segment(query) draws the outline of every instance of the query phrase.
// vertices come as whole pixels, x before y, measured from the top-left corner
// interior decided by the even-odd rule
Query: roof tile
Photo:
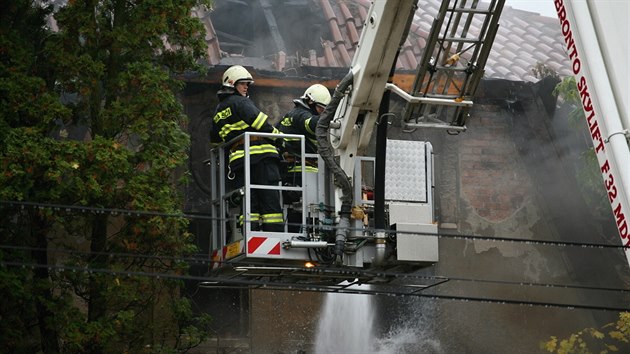
[[[500,19],[500,24],[492,50],[486,64],[486,74],[490,77],[517,79],[528,81],[537,81],[530,73],[532,67],[538,62],[544,62],[562,75],[570,73],[557,18],[545,17],[533,12],[518,10],[506,5]],[[305,55],[298,54],[302,60],[289,59],[288,55],[276,55],[276,61],[286,57],[286,64],[276,63],[275,67],[280,70],[293,64],[324,67],[334,67],[349,66],[365,22],[371,1],[365,0],[348,0],[337,2],[330,0],[310,0],[316,5],[310,8],[321,11],[320,15],[326,21],[320,48],[304,48],[300,49]],[[397,68],[408,70],[415,70],[418,60],[422,56],[431,27],[440,5],[440,0],[418,0],[418,10],[413,20],[405,46],[399,57]],[[198,11],[195,15],[202,19],[207,31],[206,40],[208,44],[208,62],[212,65],[218,65],[223,57],[239,53],[222,53],[210,16]],[[468,37],[472,37],[479,33],[485,16],[473,15]],[[488,8],[488,2],[480,2],[479,7]],[[288,54],[297,52],[288,47]],[[274,2],[272,6],[283,6]]]
[[[532,42],[526,42],[521,44],[521,49],[531,53],[536,51],[537,49],[534,45],[530,44]]]
[[[519,57],[517,57],[513,59],[513,62],[514,66],[522,68],[526,70],[527,72],[533,65],[529,62]]]
[[[339,65],[333,53],[332,47],[331,46],[331,42],[325,40],[322,44],[324,51],[324,56],[326,65],[324,66],[334,67],[338,67]]]
[[[354,17],[353,16],[348,8],[345,3],[340,3],[339,5],[342,12],[346,21],[346,28],[350,43],[352,47],[355,47],[358,43],[360,37],[357,30]]]
[[[323,12],[324,10],[324,15],[328,22],[333,40],[334,44],[339,44],[343,42],[343,40],[336,15],[330,4],[329,0],[321,0],[320,2],[322,6]]]
[[[367,18],[367,9],[363,7],[359,7],[359,15],[361,20],[360,23],[357,23],[357,30],[359,31],[363,28],[363,24],[366,22]]]
[[[412,50],[411,49],[407,49],[402,52],[400,58],[399,63],[402,63],[401,68],[406,69],[412,68],[416,68],[418,66],[418,62]]]
[[[309,50],[309,65],[312,66],[317,66],[317,58],[316,51],[314,50]]]
[[[343,42],[342,43],[336,46],[336,49],[342,62],[342,65],[348,67],[351,65],[352,59],[349,54],[348,51]]]

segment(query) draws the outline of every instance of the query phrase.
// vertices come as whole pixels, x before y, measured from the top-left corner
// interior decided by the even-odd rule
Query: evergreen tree
[[[185,131],[186,118],[175,94],[183,84],[173,78],[187,70],[203,70],[196,62],[205,54],[204,29],[199,20],[191,16],[192,7],[206,5],[197,0],[163,1],[94,0],[70,1],[59,9],[24,0],[0,4],[0,198],[4,201],[0,207],[0,273],[1,305],[0,343],[8,352],[91,353],[183,350],[201,341],[206,317],[194,321],[188,301],[179,296],[179,282],[125,274],[182,274],[187,266],[180,260],[195,250],[184,218],[99,212],[99,208],[150,211],[165,214],[181,214],[182,200],[178,183],[183,175],[189,138]],[[24,203],[83,206],[97,212],[78,213],[62,208],[24,208]],[[46,25],[52,13],[56,22]],[[19,206],[6,201],[23,201]]]

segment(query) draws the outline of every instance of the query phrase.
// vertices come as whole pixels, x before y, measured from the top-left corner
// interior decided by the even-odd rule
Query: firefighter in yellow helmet
[[[283,119],[276,125],[277,129],[286,134],[304,135],[305,144],[305,153],[309,154],[313,154],[317,153],[317,148],[316,129],[320,115],[331,100],[331,96],[329,90],[324,86],[320,84],[314,84],[307,88],[301,97],[293,100],[294,108],[284,115]],[[287,169],[283,177],[283,185],[296,186],[301,185],[302,178],[301,174],[302,168],[300,161],[301,151],[300,139],[296,138],[285,138],[283,142],[283,157],[287,165]],[[317,159],[306,159],[306,165],[303,169],[308,173],[315,173],[318,171],[317,166]],[[285,203],[298,202],[300,193],[285,191],[283,195]],[[301,220],[301,213],[290,214],[289,213],[290,231],[298,231],[294,225]]]
[[[212,120],[212,140],[219,138],[225,143],[246,132],[280,133],[268,121],[268,115],[258,109],[248,95],[249,86],[255,81],[247,69],[239,65],[233,65],[225,71],[222,78],[222,87],[217,93],[219,101]],[[250,183],[261,185],[277,185],[281,178],[279,168],[280,157],[272,139],[253,136],[250,140]],[[279,232],[284,230],[282,210],[279,191],[262,189],[251,189],[251,214],[252,229],[256,229],[259,222],[263,225],[261,230]],[[232,180],[232,189],[238,188],[244,185],[244,177],[243,168],[245,152],[242,139],[231,145],[228,160],[228,179]]]

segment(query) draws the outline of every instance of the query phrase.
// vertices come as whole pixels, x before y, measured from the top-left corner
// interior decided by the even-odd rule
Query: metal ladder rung
[[[483,40],[482,40],[478,38],[467,38],[451,37],[447,37],[440,40],[443,42],[452,42],[471,43],[483,43]]]
[[[484,14],[488,15],[493,13],[493,11],[486,9],[463,8],[448,8],[447,10],[448,12],[461,13],[469,13],[480,14]]]
[[[409,121],[404,123],[404,129],[415,128],[423,128],[442,129],[456,131],[466,131],[468,127],[464,126],[458,126],[445,122],[419,122],[417,123]]]
[[[466,67],[447,66],[442,66],[438,65],[434,68],[438,70],[451,71],[459,71],[464,72],[469,69]]]
[[[404,129],[415,128],[422,128],[441,129],[455,131],[459,132],[468,130],[466,126],[455,126],[449,123],[443,122],[444,123],[436,122],[428,122],[430,123],[422,122],[417,123],[411,122],[404,122]]]
[[[439,126],[464,126],[478,85],[483,75],[485,65],[498,28],[498,21],[506,0],[492,0],[487,8],[477,8],[479,1],[475,0],[470,4],[465,0],[442,0],[438,15],[433,22],[422,57],[419,61],[412,89],[408,96],[397,92],[398,96],[407,100],[403,113],[403,121],[408,122],[418,113],[422,116],[428,112],[439,114],[442,121]],[[473,25],[473,19],[482,19],[481,24]],[[442,117],[451,116],[450,122],[446,122]],[[468,52],[468,56],[463,56],[463,52]],[[423,127],[430,126],[423,123]]]

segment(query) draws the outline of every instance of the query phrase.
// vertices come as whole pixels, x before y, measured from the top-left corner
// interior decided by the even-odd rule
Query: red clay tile
[[[345,3],[341,2],[339,5],[340,8],[346,21],[346,29],[351,46],[353,47],[357,45],[360,38],[360,36],[356,27],[355,19],[348,8]]]
[[[544,17],[536,13],[518,10],[506,6],[500,20],[500,26],[486,68],[486,76],[502,78],[518,78],[529,81],[537,80],[529,73],[536,62],[546,62],[560,69],[558,72],[570,74],[570,68],[564,66],[567,62],[563,47],[559,24],[556,18]],[[326,23],[322,24],[325,28],[320,47],[299,49],[301,53],[287,47],[289,53],[297,53],[297,59],[290,60],[287,55],[277,55],[274,67],[278,70],[294,63],[301,65],[325,67],[337,67],[350,66],[371,1],[365,0],[346,0],[338,3],[332,0],[320,0],[316,2]],[[417,12],[411,26],[409,36],[401,53],[397,65],[401,69],[414,70],[426,46],[426,41],[439,6],[439,0],[419,0]],[[198,17],[202,18],[207,31],[206,41],[208,45],[208,63],[212,65],[220,64],[222,53],[210,17],[201,13],[195,13]],[[483,23],[484,16],[474,15],[469,32],[468,37],[475,38],[479,32]],[[240,53],[226,53],[226,55],[234,56]],[[480,3],[480,7],[487,7],[487,3]],[[464,53],[463,59],[471,58]]]
[[[360,31],[363,27],[364,24],[367,19],[367,9],[363,7],[359,7],[359,10],[360,22],[355,25],[357,25],[357,29],[360,33]]]
[[[318,66],[317,64],[317,60],[316,51],[314,50],[309,50],[309,65],[312,66]]]
[[[338,21],[335,12],[330,4],[329,0],[320,0],[320,3],[324,12],[325,18],[327,19],[333,40],[334,44],[338,44],[343,42],[343,38],[340,31]]]
[[[352,61],[352,59],[349,54],[343,42],[335,47],[339,55],[342,62],[342,66],[344,66],[349,67]]]
[[[323,44],[325,62],[329,65],[326,66],[334,67],[338,67],[339,65],[333,53],[331,42],[327,41],[326,40]]]

